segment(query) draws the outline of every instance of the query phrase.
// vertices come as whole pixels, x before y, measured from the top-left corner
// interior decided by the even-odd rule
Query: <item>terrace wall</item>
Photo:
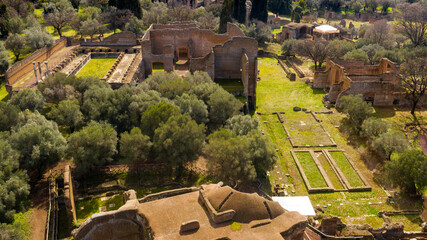
[[[12,86],[28,74],[33,71],[33,61],[38,62],[43,62],[48,60],[51,56],[60,51],[67,46],[67,40],[65,37],[59,39],[55,42],[53,46],[49,47],[45,47],[37,50],[27,57],[11,66],[6,72],[5,76],[7,85]]]

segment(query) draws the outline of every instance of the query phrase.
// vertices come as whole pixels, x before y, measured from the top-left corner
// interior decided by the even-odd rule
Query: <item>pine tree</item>
[[[228,22],[232,22],[232,17],[234,4],[233,0],[224,0],[220,16],[220,21],[219,32],[221,33],[225,33],[227,30],[227,24]]]

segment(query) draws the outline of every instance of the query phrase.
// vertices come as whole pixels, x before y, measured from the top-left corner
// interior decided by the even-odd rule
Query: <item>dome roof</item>
[[[248,223],[254,220],[272,219],[284,213],[285,209],[282,208],[279,203],[272,201],[267,200],[255,193],[250,194],[237,191],[227,186],[216,189],[212,189],[207,193],[207,197],[214,208],[219,212],[229,210],[233,210],[236,212],[234,216],[235,221],[244,223]]]

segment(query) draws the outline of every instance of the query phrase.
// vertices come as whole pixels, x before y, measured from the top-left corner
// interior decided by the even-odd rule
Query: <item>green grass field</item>
[[[98,213],[100,207],[106,207],[107,212],[108,211],[115,210],[124,205],[123,200],[123,194],[119,194],[107,200],[103,201],[102,202],[101,197],[84,200],[76,202],[76,211],[77,219],[78,223],[84,222],[84,221],[95,213]],[[110,204],[114,204],[115,205],[110,207]]]
[[[309,152],[295,152],[296,157],[297,157],[312,188],[328,187],[321,173]]]
[[[93,58],[77,73],[77,77],[85,77],[92,76],[100,78],[104,77],[105,75],[112,66],[113,64],[116,60],[116,58]]]
[[[315,152],[315,153],[317,156],[317,158],[321,164],[323,168],[328,176],[328,177],[335,189],[344,189],[344,187],[341,183],[338,177],[335,173],[332,167],[329,163],[326,158],[322,152]]]
[[[301,111],[285,115],[285,123],[288,130],[291,138],[295,145],[303,146],[308,145],[315,146],[324,145],[328,145],[333,144],[324,130],[323,130],[318,122],[316,122],[312,115]]]
[[[239,79],[215,79],[214,82],[222,86],[226,91],[231,92],[243,92],[244,90],[244,86],[241,80]]]
[[[404,230],[407,231],[421,231],[421,227],[422,221],[419,215],[396,215],[394,216],[390,216],[390,218],[392,221],[393,222],[400,222],[404,223]]]
[[[329,151],[330,154],[336,163],[338,167],[343,173],[352,187],[359,187],[364,186],[363,182],[348,161],[343,152],[339,151]]]

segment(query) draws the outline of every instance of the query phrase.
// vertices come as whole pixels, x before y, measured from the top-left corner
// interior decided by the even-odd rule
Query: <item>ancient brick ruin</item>
[[[153,70],[153,65],[162,65],[165,71],[172,71],[177,70],[183,72],[206,71],[213,80],[218,79],[241,79],[244,86],[244,93],[250,108],[255,108],[256,104],[257,57],[258,47],[255,39],[246,37],[239,27],[228,22],[227,28],[227,32],[223,34],[216,34],[209,30],[197,28],[195,22],[181,22],[163,25],[153,24],[150,27],[142,38],[142,58],[141,69],[142,79],[151,74]]]
[[[401,104],[403,99],[398,74],[398,68],[396,64],[383,57],[378,65],[366,65],[361,61],[346,61],[334,62],[330,60],[327,61],[325,70],[315,72],[312,88],[324,88],[328,92],[323,99],[339,106],[340,96],[362,94],[365,101],[372,102],[373,106],[391,106]]]
[[[281,42],[288,39],[302,39],[306,38],[311,39],[315,25],[308,23],[296,23],[292,22],[288,24],[283,26],[282,27],[282,31],[276,35],[276,41]]]
[[[276,202],[265,199],[255,193],[251,194],[243,193],[221,184],[215,184],[203,185],[199,188],[193,187],[173,190],[152,194],[137,200],[135,191],[131,190],[124,193],[126,204],[117,210],[95,214],[84,222],[73,234],[75,240],[120,239],[241,239],[247,239],[296,240],[303,239],[308,223],[306,218],[297,212],[285,210]],[[233,223],[239,226],[238,230],[233,229],[230,225]]]

